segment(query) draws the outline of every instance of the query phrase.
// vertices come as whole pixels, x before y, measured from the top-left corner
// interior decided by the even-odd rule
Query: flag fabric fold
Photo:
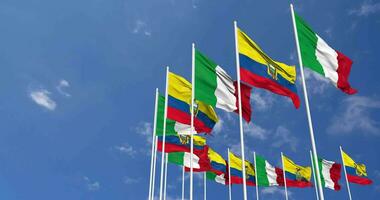
[[[321,175],[320,174],[322,186],[328,188],[332,190],[336,190],[337,191],[341,189],[341,186],[339,185],[339,181],[341,177],[341,164],[339,164],[333,161],[329,161],[324,159],[319,158],[318,160],[319,162],[318,164]]]
[[[277,168],[272,166],[269,162],[262,157],[256,154],[256,165],[257,169],[256,170],[257,182],[258,186],[268,187],[271,186],[283,186],[284,181],[283,180],[283,172]]]
[[[241,81],[242,81],[250,85],[268,90],[276,94],[289,97],[292,100],[295,107],[299,109],[300,103],[295,83],[296,77],[296,71],[295,66],[290,66],[280,62],[275,61],[265,54],[257,44],[242,31],[239,28],[237,31],[238,48],[240,64],[240,71]]]
[[[172,135],[168,136],[165,136],[165,153],[176,152],[190,152],[191,145],[190,144],[190,136]],[[206,139],[202,137],[194,134],[193,139],[193,144],[194,149],[202,150],[205,145],[206,145]],[[163,137],[164,136],[158,136],[157,147],[157,151],[162,151]]]
[[[231,175],[230,179],[230,183],[233,184],[243,184],[243,178],[242,165],[242,161],[240,157],[235,156],[231,151],[229,157],[230,159],[230,175]],[[254,165],[251,163],[247,161],[245,161],[246,170],[246,184],[250,186],[255,186],[255,174]]]
[[[346,169],[347,174],[347,178],[349,182],[362,185],[367,185],[372,184],[372,180],[368,178],[366,167],[365,165],[360,163],[356,163],[350,156],[343,151],[342,152],[343,162]]]
[[[206,178],[209,180],[211,180],[223,185],[229,184],[228,183],[227,179],[226,181],[226,176],[225,174],[221,174],[219,175],[211,171],[207,171],[206,174]]]
[[[334,85],[336,87],[348,94],[354,94],[358,91],[351,87],[348,81],[351,69],[352,62],[351,59],[346,56],[342,53],[332,48],[318,35],[314,32],[311,28],[299,15],[295,14],[296,27],[298,35],[299,45],[301,53],[302,58],[302,62],[304,66],[325,77],[331,81]]]
[[[296,164],[286,156],[282,157],[284,163],[284,167],[286,179],[286,183],[287,187],[302,187],[300,188],[307,187],[311,187],[312,185],[310,181],[311,177],[311,167],[307,166],[308,167],[298,165]]]
[[[207,156],[208,146],[204,146],[202,150],[194,149],[193,157],[192,161],[193,169],[194,172],[204,172],[209,170],[210,168],[209,160]],[[185,166],[185,169],[187,172],[190,171],[191,163],[191,153],[189,152],[173,152],[168,154],[168,162],[178,165],[183,166]]]

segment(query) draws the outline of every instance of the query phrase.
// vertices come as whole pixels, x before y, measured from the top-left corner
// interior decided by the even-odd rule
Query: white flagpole
[[[195,45],[196,44],[192,43],[192,86],[191,103],[190,101],[191,108],[190,106],[191,114],[191,130],[194,130],[194,97],[195,87],[194,89],[195,83]],[[193,154],[194,150],[193,145],[193,135],[195,134],[191,134],[191,139],[190,143],[191,147],[190,156],[190,194],[190,200],[193,200]]]
[[[235,52],[236,60],[237,78],[238,92],[239,112],[239,117],[240,137],[241,149],[242,163],[243,183],[243,194],[244,200],[247,200],[247,196],[246,179],[245,159],[244,142],[243,126],[242,115],[241,95],[240,78],[240,64],[238,46],[237,26],[237,22],[235,20],[234,22],[235,42]]]
[[[231,175],[230,168],[231,170],[230,165],[230,151],[228,147],[228,181],[229,187],[228,185],[229,189],[229,200],[232,200],[231,187],[232,187],[231,180]]]
[[[153,172],[154,157],[155,143],[156,125],[157,114],[158,94],[158,88],[156,88],[155,95],[155,100],[154,117],[153,128],[152,137],[152,141],[151,158],[150,174],[149,185],[149,195],[148,199],[153,200],[151,199],[152,193],[152,180],[154,175]]]
[[[153,171],[152,186],[151,200],[155,199],[154,198],[155,190],[155,183],[156,171],[156,167],[157,151],[157,146],[158,136],[155,136],[154,143],[155,143],[154,154],[154,158]]]
[[[254,151],[254,161],[255,175],[255,179],[256,185],[255,183],[256,187],[256,199],[259,200],[259,194],[258,181],[257,174],[256,159],[256,154]]]
[[[206,174],[208,172],[204,172],[204,200],[208,199],[207,198],[207,189]]]
[[[312,170],[315,188],[316,196],[317,198],[315,199],[319,200],[318,188],[317,187],[317,182],[315,174],[315,168],[313,160],[312,152],[310,149],[310,157],[312,166]],[[317,167],[319,167],[318,164]]]
[[[349,184],[347,174],[345,165],[343,155],[343,151],[341,145],[340,147],[340,151],[341,155],[342,163],[344,170],[345,177],[346,181],[347,188],[349,197],[349,200],[352,200],[352,198]]]
[[[286,200],[288,200],[288,196],[287,187],[286,178],[285,167],[283,158],[283,154],[281,151],[281,158],[283,170],[284,183],[285,193]]]
[[[316,145],[315,141],[313,128],[311,115],[309,105],[308,97],[304,75],[303,66],[300,48],[299,46],[298,35],[296,26],[295,17],[293,6],[294,5],[290,4],[292,18],[294,33],[296,44],[298,56],[299,64],[301,75],[303,88],[305,103],[307,115],[311,141],[312,147],[313,156],[316,164],[317,162],[318,164],[318,159]],[[324,200],[323,187],[322,189],[321,181],[317,180],[320,197],[321,200]],[[317,177],[320,177],[320,172],[319,168],[316,168],[316,172]]]
[[[163,199],[166,200],[166,195],[167,197],[166,193],[167,189],[166,191],[167,185],[167,173],[168,169],[167,171],[168,165],[168,153],[165,153],[165,171],[164,186],[164,195]]]
[[[182,200],[184,200],[184,192],[185,186],[184,188],[185,180],[185,166],[183,166],[182,169]]]
[[[163,188],[164,170],[164,165],[165,157],[164,159],[165,154],[166,130],[166,123],[167,113],[168,95],[168,84],[169,68],[167,65],[166,72],[166,76],[165,95],[165,103],[163,129],[162,149],[161,158],[161,164],[160,183],[160,191],[159,200],[162,200],[163,198]]]

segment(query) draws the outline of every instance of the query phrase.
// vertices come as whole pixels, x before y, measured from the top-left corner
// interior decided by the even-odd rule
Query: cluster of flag
[[[165,96],[156,93],[156,105],[154,137],[156,141],[153,145],[157,150],[167,154],[168,163],[184,166],[185,171],[196,172],[205,172],[207,178],[224,185],[241,184],[264,187],[277,186],[305,188],[312,186],[311,179],[312,171],[317,171],[319,183],[324,187],[334,190],[340,190],[341,164],[320,158],[316,159],[311,155],[312,167],[298,165],[287,157],[281,154],[282,168],[273,166],[263,157],[255,154],[253,163],[245,160],[228,151],[228,156],[227,160],[206,144],[206,138],[199,135],[200,133],[211,134],[215,125],[219,120],[214,108],[222,109],[227,112],[235,112],[248,123],[251,121],[251,110],[250,99],[252,87],[261,88],[276,94],[290,98],[296,108],[300,108],[300,100],[296,86],[296,67],[275,60],[270,57],[245,33],[235,25],[235,37],[238,77],[236,81],[219,65],[193,46],[192,84],[183,77],[168,70]],[[358,92],[349,85],[348,78],[350,73],[352,62],[348,57],[330,47],[322,38],[317,35],[303,19],[292,11],[300,63],[306,67],[330,80],[332,84],[347,94],[354,94]],[[371,180],[367,178],[366,167],[362,164],[358,164],[345,153],[341,151],[347,181],[363,185],[371,184]]]

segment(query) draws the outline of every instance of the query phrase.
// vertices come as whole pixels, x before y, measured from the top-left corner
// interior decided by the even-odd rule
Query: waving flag
[[[230,152],[229,159],[230,157],[230,176],[231,174],[230,180],[231,184],[243,184],[242,162],[242,160],[238,157],[234,155],[234,154]],[[247,161],[245,161],[246,171],[246,184],[251,186],[255,186],[255,174],[254,165]]]
[[[200,51],[196,50],[195,53],[195,99],[199,100],[205,103],[214,107],[222,109],[228,112],[234,112],[238,110],[238,99],[236,95],[237,87],[233,80],[227,73],[227,72],[218,65],[213,61],[205,56]],[[251,114],[250,103],[250,90],[241,90],[244,97],[248,97],[248,100],[245,99],[242,103],[243,112],[246,114],[242,116],[249,123]],[[248,110],[244,109],[248,107]]]
[[[284,163],[284,167],[287,187],[311,187],[312,185],[310,181],[311,177],[311,168],[302,166],[296,164],[286,156],[282,157]]]
[[[280,95],[287,96],[292,99],[293,103],[296,108],[299,108],[300,102],[295,84],[296,76],[296,71],[294,66],[289,66],[283,63],[279,62],[273,60],[263,52],[259,46],[242,31],[238,28],[237,32],[238,48],[240,64],[240,71],[241,81],[248,83],[250,85],[261,88],[266,89],[272,92]]]
[[[208,152],[208,156],[210,160],[211,170],[213,172],[219,175],[222,174],[227,174],[227,163],[225,159],[219,154],[216,152],[211,148],[209,148]]]
[[[321,173],[320,176],[321,176],[321,180],[322,186],[337,191],[341,189],[341,186],[339,185],[339,181],[341,177],[341,164],[335,163],[337,162],[330,161],[323,159],[319,158],[318,161],[319,161],[318,165]]]
[[[191,145],[190,144],[190,136],[175,135],[171,135],[169,136],[165,136],[165,151],[166,153],[175,152],[190,152]],[[194,149],[202,150],[205,145],[206,145],[206,139],[200,136],[194,135],[193,138]],[[163,137],[158,135],[158,139],[157,146],[158,151],[162,151]]]
[[[367,185],[372,184],[372,180],[370,180],[367,176],[366,166],[363,164],[357,163],[349,156],[343,151],[342,152],[343,162],[346,168],[347,176],[347,178],[349,182],[358,184],[363,185]]]
[[[262,186],[266,187],[271,186],[283,186],[284,181],[283,178],[283,172],[280,168],[274,167],[266,160],[262,157],[256,154],[256,168],[257,166],[256,174],[258,183],[258,186]]]
[[[225,174],[221,174],[219,175],[211,171],[207,171],[206,174],[206,178],[209,180],[211,180],[224,185],[228,184],[228,181],[226,181],[226,176]]]
[[[194,172],[205,172],[210,170],[210,162],[207,155],[208,150],[208,146],[204,146],[201,150],[195,149],[194,148],[194,152],[192,162]],[[171,163],[176,164],[181,166],[185,166],[185,171],[190,171],[191,159],[191,153],[189,152],[174,152],[168,154],[168,161]]]
[[[190,125],[191,119],[190,100],[191,102],[191,84],[187,80],[180,76],[173,73],[169,73],[168,100],[168,110],[167,117],[172,120],[176,121],[180,123]],[[210,133],[215,124],[219,120],[212,106],[207,105],[200,101],[196,101],[196,107],[194,121],[194,125],[195,129],[198,133],[201,132]]]
[[[296,25],[297,29],[299,44],[302,58],[302,62],[304,66],[325,77],[331,81],[336,87],[340,89],[344,92],[348,94],[355,94],[357,91],[351,87],[348,81],[349,76],[351,69],[352,61],[346,56],[340,52],[330,47],[320,36],[316,34],[304,20],[299,16],[295,14]]]

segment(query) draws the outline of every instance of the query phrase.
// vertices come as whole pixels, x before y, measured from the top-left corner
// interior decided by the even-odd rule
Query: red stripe
[[[231,176],[231,184],[243,184],[243,178],[235,176]],[[255,186],[255,183],[251,182],[253,181],[248,181],[247,179],[246,184],[249,186]]]
[[[343,91],[344,92],[351,95],[357,93],[357,90],[351,87],[348,81],[351,69],[352,63],[353,63],[352,60],[340,52],[338,51],[336,51],[338,55],[337,57],[338,63],[338,70],[337,68],[338,78],[337,87]]]
[[[240,86],[241,91],[241,95],[242,99],[241,98],[242,104],[242,114],[245,121],[250,122],[251,120],[251,107],[250,103],[251,87],[241,83]],[[234,81],[235,92],[235,96],[238,101],[238,92],[237,81]],[[239,114],[239,105],[237,100],[236,102],[237,110],[233,111]]]
[[[341,177],[341,164],[335,163],[334,163],[330,169],[330,177],[334,183],[334,190],[340,190],[341,188],[340,184],[339,186],[339,181]]]
[[[199,158],[199,162],[200,168],[198,169],[193,169],[194,172],[201,172],[210,171],[211,169],[210,161],[208,157],[208,146],[206,146],[202,149],[204,150],[198,150],[194,149],[194,154],[196,154]],[[188,172],[190,172],[190,168],[185,167],[185,171]]]
[[[372,184],[372,180],[371,180],[367,178],[356,176],[348,174],[347,173],[347,177],[349,182],[358,184],[363,185],[367,185]]]
[[[183,145],[178,145],[165,142],[165,153],[178,152],[190,152],[190,149],[187,147]],[[162,146],[163,142],[159,140],[158,141],[157,145],[157,150],[161,152],[162,152]]]
[[[276,180],[279,185],[280,186],[284,186],[284,182],[283,171],[282,169],[276,167],[275,170],[277,176]]]
[[[286,183],[287,187],[297,187],[299,188],[310,187],[312,186],[311,182],[302,181],[298,181],[289,179],[286,179]],[[284,186],[284,181],[283,170],[281,168],[277,168],[276,166],[275,171],[277,175],[277,179],[276,180],[279,185],[280,186]]]
[[[287,96],[291,98],[295,107],[299,109],[300,103],[300,101],[298,95],[287,88],[284,87],[272,80],[255,74],[250,72],[251,71],[244,69],[246,68],[241,67],[240,70],[241,80],[243,80],[249,84],[253,86],[266,89],[272,91],[272,92],[280,95]]]
[[[179,110],[172,107],[168,107],[167,118],[174,120],[181,123],[190,125],[191,121],[191,115],[182,111]],[[212,129],[211,129],[205,125],[202,121],[195,117],[194,118],[194,127],[198,134],[199,133],[203,132],[208,133],[210,133]]]

